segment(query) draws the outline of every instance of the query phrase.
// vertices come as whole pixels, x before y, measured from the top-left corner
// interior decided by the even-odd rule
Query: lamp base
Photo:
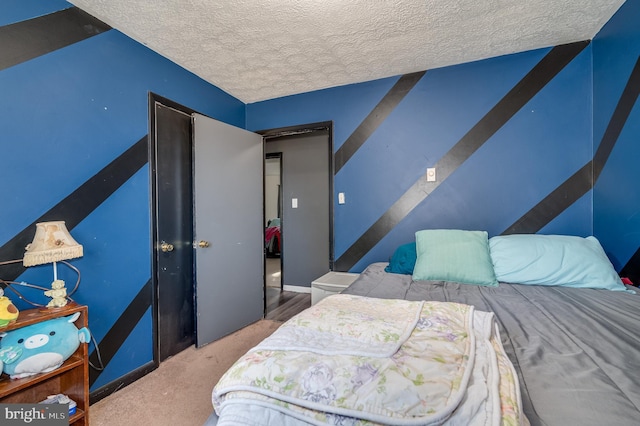
[[[49,308],[59,308],[63,307],[67,304],[65,282],[62,280],[56,279],[51,283],[52,290],[45,291],[44,294],[52,299],[47,306]]]
[[[65,306],[59,307],[51,307],[45,306],[38,308],[39,313],[40,312],[45,313],[61,312],[66,310],[70,310],[77,307],[79,303],[73,302],[68,302]]]

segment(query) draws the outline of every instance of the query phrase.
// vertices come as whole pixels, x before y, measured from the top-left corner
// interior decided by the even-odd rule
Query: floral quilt
[[[277,411],[310,424],[363,425],[433,425],[445,423],[471,425],[516,425],[526,423],[521,411],[518,383],[510,363],[502,350],[493,314],[479,311],[468,305],[445,302],[390,300],[338,294],[326,298],[290,320],[271,336],[251,350],[231,367],[212,391],[214,408],[221,419],[243,411],[247,404]]]
[[[301,315],[296,316],[284,324],[267,339],[260,344],[253,350],[292,350],[334,355],[356,355],[374,357],[391,357],[410,336],[420,318],[423,302],[414,302],[402,300],[374,299],[358,296],[339,295],[328,302],[321,301]]]

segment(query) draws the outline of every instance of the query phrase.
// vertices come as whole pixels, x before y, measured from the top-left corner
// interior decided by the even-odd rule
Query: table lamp
[[[60,308],[66,306],[67,302],[67,295],[64,281],[57,278],[57,262],[77,258],[83,256],[83,247],[72,238],[67,229],[64,221],[53,221],[49,222],[36,223],[36,232],[32,243],[27,245],[23,260],[24,267],[53,263],[54,271],[54,278],[51,285],[52,289],[44,292],[44,294],[52,299],[47,305],[48,308]]]

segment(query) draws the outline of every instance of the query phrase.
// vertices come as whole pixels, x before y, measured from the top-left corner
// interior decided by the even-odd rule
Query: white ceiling
[[[248,103],[326,88],[430,69],[539,48],[592,39],[625,0],[284,0],[69,0],[73,4],[244,102]]]

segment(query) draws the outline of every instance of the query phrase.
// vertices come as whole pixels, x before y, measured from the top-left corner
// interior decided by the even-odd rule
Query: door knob
[[[207,241],[202,240],[198,242],[198,246],[201,248],[206,248],[210,246],[210,243]]]
[[[170,252],[174,250],[174,246],[172,244],[164,242],[163,240],[160,246],[162,252]]]

